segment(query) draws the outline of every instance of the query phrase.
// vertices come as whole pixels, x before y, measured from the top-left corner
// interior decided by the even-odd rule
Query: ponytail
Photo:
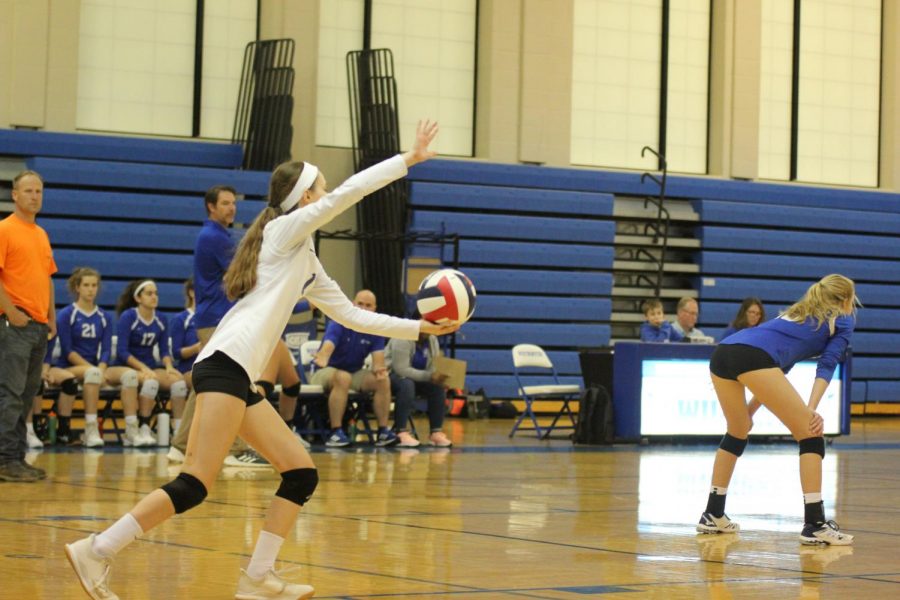
[[[264,228],[270,221],[284,214],[280,206],[291,191],[302,173],[304,162],[284,162],[277,167],[270,178],[269,187],[268,205],[255,219],[241,241],[233,259],[224,276],[224,289],[229,300],[236,301],[252,291],[257,282],[259,253],[262,245]]]
[[[812,317],[817,321],[817,329],[827,322],[830,335],[834,334],[836,319],[845,313],[845,308],[849,302],[854,313],[856,308],[860,303],[855,293],[855,283],[848,278],[838,274],[832,274],[824,277],[810,287],[801,299],[786,310],[781,315],[792,321],[801,323]]]

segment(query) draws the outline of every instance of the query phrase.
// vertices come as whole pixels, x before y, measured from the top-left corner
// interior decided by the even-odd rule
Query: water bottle
[[[159,446],[168,446],[170,442],[170,418],[169,414],[165,412],[162,412],[157,415],[157,437]]]
[[[50,444],[56,444],[57,430],[58,420],[56,414],[51,411],[48,418],[48,439]]]

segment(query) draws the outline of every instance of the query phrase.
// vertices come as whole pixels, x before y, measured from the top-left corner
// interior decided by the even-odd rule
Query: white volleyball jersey
[[[329,317],[341,324],[360,332],[411,340],[418,339],[420,322],[370,312],[354,306],[337,285],[325,272],[315,253],[312,234],[368,194],[406,175],[407,169],[403,158],[398,155],[350,177],[340,186],[316,202],[274,219],[265,226],[257,270],[257,285],[228,311],[197,358],[198,363],[217,351],[221,351],[242,366],[252,382],[259,379],[298,300],[305,296]]]

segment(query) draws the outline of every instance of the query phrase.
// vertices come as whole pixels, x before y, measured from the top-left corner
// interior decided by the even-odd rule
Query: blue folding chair
[[[569,405],[571,401],[580,398],[582,391],[581,386],[576,384],[561,384],[557,371],[544,350],[539,346],[531,344],[518,344],[512,350],[514,373],[520,398],[524,401],[525,409],[519,416],[508,435],[511,439],[517,431],[535,431],[539,439],[547,439],[555,429],[575,430],[574,414]],[[538,400],[556,400],[562,403],[549,426],[540,427],[533,409],[533,403]],[[552,383],[540,385],[524,385],[522,375],[536,373],[551,376]],[[559,419],[565,415],[572,425],[558,425]],[[521,423],[527,416],[534,427],[520,427]]]

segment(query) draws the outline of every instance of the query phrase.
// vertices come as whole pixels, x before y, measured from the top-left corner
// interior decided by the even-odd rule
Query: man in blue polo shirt
[[[329,321],[314,363],[320,368],[313,375],[310,382],[314,385],[321,385],[329,395],[329,413],[332,431],[325,444],[330,447],[347,447],[351,442],[341,427],[350,389],[362,392],[373,392],[373,406],[379,427],[376,446],[388,446],[397,443],[397,436],[388,426],[390,403],[390,382],[385,364],[384,350],[386,341],[384,337],[360,333],[344,327],[333,321]],[[376,296],[369,290],[361,290],[355,296],[354,303],[357,307],[374,312],[376,308]],[[365,358],[372,354],[372,370],[363,368]]]

